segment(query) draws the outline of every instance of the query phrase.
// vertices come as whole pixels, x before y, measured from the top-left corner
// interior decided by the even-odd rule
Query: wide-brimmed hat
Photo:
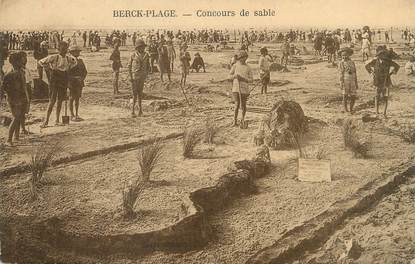
[[[69,47],[69,46],[68,42],[64,41],[60,41],[58,46],[61,47],[62,46]]]
[[[144,47],[147,46],[143,40],[142,39],[138,39],[136,42],[135,46],[136,48],[140,47]]]
[[[242,58],[246,58],[248,57],[248,53],[244,50],[240,50],[242,51],[239,51],[238,55],[237,53],[237,58],[238,60]]]
[[[342,48],[339,52],[340,56],[341,55],[344,53],[348,56],[351,56],[354,52],[352,48],[348,47],[346,47]]]
[[[387,49],[386,45],[380,45],[382,46],[377,46],[376,49],[376,53],[377,53],[383,50],[387,50]]]
[[[377,50],[376,57],[377,57],[384,60],[387,60],[391,58],[390,53],[388,50],[382,49],[378,51]]]
[[[81,51],[82,50],[79,46],[75,45],[74,45],[70,47],[69,50],[70,52],[77,51]]]
[[[43,41],[40,43],[40,47],[41,45],[43,47],[48,45],[48,42],[47,41]]]
[[[112,41],[114,46],[116,44],[121,44],[121,39],[117,37],[114,37]]]
[[[20,60],[21,56],[18,52],[14,52],[9,55],[9,60],[10,64],[14,65]]]

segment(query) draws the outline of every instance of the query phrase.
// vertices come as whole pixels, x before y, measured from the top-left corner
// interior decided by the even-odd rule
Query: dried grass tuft
[[[156,167],[162,157],[164,145],[162,144],[161,140],[156,140],[152,142],[154,143],[148,144],[150,145],[145,146],[139,151],[138,160],[141,171],[141,181],[146,182],[150,181],[150,177],[151,173],[155,167]]]
[[[64,146],[59,142],[49,143],[51,142],[45,142],[39,145],[31,156],[31,160],[29,166],[30,166],[31,174],[29,181],[32,198],[35,199],[38,197],[38,189],[44,174],[51,165],[53,161],[53,159],[57,157],[63,150]]]
[[[204,129],[204,133],[205,139],[204,137],[205,142],[209,144],[213,144],[215,135],[218,133],[219,129],[219,128],[214,122],[212,119],[207,119],[205,123]]]
[[[124,218],[129,219],[130,219],[134,218],[136,214],[134,210],[137,200],[140,194],[142,193],[146,186],[146,182],[143,181],[143,180],[139,180],[132,184],[128,184],[128,186],[124,186],[124,188],[122,192],[122,199],[123,197],[122,204],[123,208]]]
[[[188,128],[190,129],[185,129],[183,139],[183,156],[186,158],[191,158],[193,153],[193,151],[197,144],[200,142],[201,138],[198,131],[197,130],[193,128]]]
[[[316,159],[320,160],[325,159],[328,157],[328,153],[327,149],[322,146],[316,146],[312,148],[309,151],[303,150],[303,157],[305,158],[312,159]]]
[[[328,151],[324,148],[318,148],[315,154],[315,158],[319,160],[326,159],[328,155]]]
[[[301,140],[301,133],[295,132],[293,132],[289,130],[290,131],[288,131],[291,137],[290,138],[291,144],[294,146],[296,146],[299,152],[299,157],[301,158],[305,158],[305,153],[303,151]]]
[[[353,152],[354,156],[357,157],[368,158],[369,144],[368,142],[362,142],[362,140],[360,140],[356,130],[356,127],[353,125],[352,120],[349,119],[344,121],[342,133],[345,147],[349,149]]]

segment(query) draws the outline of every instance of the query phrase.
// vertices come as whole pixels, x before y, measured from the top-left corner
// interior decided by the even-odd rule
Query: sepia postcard
[[[0,0],[0,263],[134,264],[415,264],[415,21],[415,0],[230,0],[169,1],[117,0]]]

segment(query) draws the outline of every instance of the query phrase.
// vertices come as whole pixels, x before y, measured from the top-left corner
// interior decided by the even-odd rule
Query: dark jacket
[[[69,70],[68,72],[70,85],[84,87],[84,79],[86,78],[87,74],[87,70],[84,63],[83,64],[83,60],[79,58],[77,58],[77,65]]]
[[[109,59],[112,61],[112,69],[115,70],[119,70],[122,66],[121,62],[120,51],[115,49],[114,49]]]
[[[36,49],[35,49],[33,54],[35,59],[38,60],[42,59],[48,56],[48,49],[38,47],[40,48]]]
[[[370,73],[374,73],[374,77],[373,82],[374,86],[382,88],[385,86],[391,86],[390,69],[392,66],[394,69],[394,73],[398,72],[400,67],[398,64],[393,61],[389,59],[381,60],[378,58],[374,58],[365,65],[366,70]]]

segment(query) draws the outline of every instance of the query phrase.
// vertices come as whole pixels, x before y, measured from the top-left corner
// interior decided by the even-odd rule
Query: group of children
[[[46,117],[41,127],[44,128],[48,126],[50,116],[56,102],[57,105],[55,125],[61,125],[60,118],[60,113],[63,101],[67,101],[67,89],[69,88],[70,92],[69,107],[73,122],[82,120],[79,116],[79,102],[84,84],[84,80],[87,74],[86,68],[83,62],[79,57],[81,49],[76,46],[69,47],[68,43],[62,41],[59,45],[59,53],[47,56],[37,61],[39,67],[44,69],[49,82],[49,103],[46,114]],[[19,141],[20,132],[20,128],[22,128],[23,133],[27,133],[25,126],[25,115],[29,112],[32,90],[32,78],[29,71],[26,67],[27,59],[27,54],[23,51],[9,54],[9,61],[13,68],[11,71],[5,74],[0,90],[0,101],[6,93],[10,111],[13,117],[9,128],[7,144],[13,146],[15,141]],[[69,48],[70,55],[67,54]],[[41,74],[40,78],[44,77]]]
[[[60,125],[60,113],[63,102],[67,100],[67,88],[70,92],[69,105],[72,121],[80,121],[79,112],[79,102],[87,73],[84,63],[79,57],[81,49],[77,46],[70,46],[62,40],[59,45],[57,54],[40,57],[36,58],[39,70],[45,70],[49,83],[49,103],[45,119],[42,127],[47,127],[51,113],[56,102],[56,125]],[[31,99],[31,87],[32,79],[29,72],[26,68],[27,56],[24,51],[10,54],[9,61],[14,68],[5,75],[0,91],[0,99],[5,92],[13,118],[9,131],[8,144],[13,146],[13,139],[19,140],[20,128],[25,133],[25,116],[28,112]],[[383,113],[386,117],[388,103],[389,89],[391,85],[391,75],[397,73],[400,67],[393,61],[394,55],[391,51],[382,46],[377,49],[376,55],[373,59],[366,62],[365,68],[373,77],[373,83],[376,88],[375,103],[376,113],[379,113],[379,99],[384,98],[385,104]],[[248,98],[251,91],[249,86],[253,81],[252,69],[247,64],[248,53],[244,50],[240,50],[238,54],[234,57],[235,61],[232,65],[228,76],[232,81],[232,94],[235,104],[233,125],[237,126],[239,109],[242,109],[242,117],[238,124],[244,125]],[[145,81],[152,68],[151,61],[152,56],[143,40],[138,39],[135,44],[135,51],[131,55],[127,65],[133,94],[132,116],[136,117],[135,106],[138,102],[138,116],[142,116],[142,95]],[[343,106],[345,111],[352,113],[357,95],[358,85],[356,66],[351,58],[353,50],[347,47],[340,50],[339,55],[341,59],[338,66],[340,86],[343,94]],[[182,43],[179,54],[181,74],[181,85],[185,85],[187,76],[191,70],[199,72],[202,68],[205,73],[205,64],[199,53],[195,53],[195,57],[192,64],[190,64],[191,59],[187,43]],[[263,46],[260,50],[259,67],[259,74],[261,82],[261,94],[266,93],[270,82],[270,66],[274,59],[268,54],[268,49]],[[161,77],[163,82],[163,73],[167,73],[170,82],[170,72],[174,69],[169,48],[170,42],[160,41],[157,51]],[[119,93],[118,86],[120,68],[122,67],[121,58],[119,49],[121,42],[116,40],[110,59],[112,61],[114,94]],[[415,75],[415,57],[411,57],[405,68],[408,75]],[[287,44],[287,50],[283,49],[283,57],[289,55],[284,52],[289,52]],[[290,42],[286,41],[285,45]]]
[[[141,39],[137,39],[135,42],[135,51],[130,57],[128,65],[129,76],[132,81],[133,99],[132,112],[132,116],[136,116],[135,111],[135,106],[138,101],[139,110],[138,115],[142,115],[142,109],[141,105],[142,95],[142,87],[148,74],[155,72],[155,67],[154,62],[158,63],[161,81],[164,82],[164,74],[167,74],[169,82],[171,81],[171,73],[174,69],[174,61],[176,57],[176,52],[172,40],[165,40],[163,36],[158,43],[153,39],[150,40],[150,44],[148,45]],[[186,80],[190,70],[198,72],[203,69],[203,72],[206,72],[204,60],[199,53],[196,52],[192,63],[190,54],[187,50],[188,46],[186,42],[180,44],[180,50],[179,55],[181,76],[180,85],[183,86],[186,84]],[[109,59],[112,61],[113,79],[113,88],[114,94],[119,94],[119,77],[120,69],[122,66],[120,53],[119,49],[120,45],[120,40],[114,40],[114,48]],[[138,83],[134,81],[134,72],[140,72],[141,76]]]
[[[365,68],[372,77],[374,86],[376,91],[374,96],[376,113],[379,114],[379,109],[381,98],[384,102],[383,115],[387,117],[389,90],[392,85],[391,76],[399,71],[400,67],[397,63],[393,61],[396,57],[396,53],[384,46],[379,46],[376,51],[376,56],[372,59],[366,61]],[[248,83],[252,83],[252,72],[250,68],[246,63],[248,55],[245,50],[241,50],[239,54],[234,57],[229,77],[233,82],[232,91],[235,104],[234,125],[238,125],[238,116],[239,108],[243,109],[241,123],[244,122],[246,111],[246,105],[248,97],[251,91],[248,87]],[[341,59],[338,66],[340,86],[343,94],[343,106],[345,112],[354,113],[354,106],[357,95],[357,90],[359,89],[357,75],[356,66],[354,62],[351,58],[354,50],[349,47],[345,47],[338,52]],[[260,49],[261,55],[259,61],[259,72],[261,83],[261,93],[267,93],[267,88],[270,82],[270,65],[272,62],[272,57],[268,55],[268,50],[264,47]],[[405,66],[405,70],[408,76],[415,76],[415,57],[411,56],[409,61]],[[286,55],[283,48],[283,59]]]
[[[379,114],[379,108],[380,100],[384,99],[384,108],[383,113],[386,118],[387,112],[389,94],[389,90],[392,84],[391,79],[391,75],[395,74],[399,71],[400,67],[397,63],[393,61],[394,55],[391,51],[382,46],[379,46],[376,52],[376,56],[372,59],[366,61],[365,68],[372,77],[374,86],[376,90],[375,97],[374,96],[376,113]],[[352,113],[354,112],[353,108],[357,95],[358,83],[355,63],[350,59],[353,52],[352,48],[346,47],[340,51],[341,60],[339,63],[339,75],[340,85],[343,95],[343,99],[344,111]]]

